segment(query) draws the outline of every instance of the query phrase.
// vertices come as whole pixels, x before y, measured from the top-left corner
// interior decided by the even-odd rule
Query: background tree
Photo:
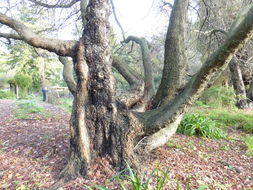
[[[200,1],[199,6],[198,13],[200,17],[198,25],[200,25],[200,30],[194,29],[193,32],[198,32],[197,38],[202,39],[198,41],[198,50],[201,54],[203,59],[218,48],[224,41],[226,37],[226,34],[233,20],[236,16],[240,10],[240,6],[244,5],[245,6],[253,2],[242,0],[236,0],[232,2],[224,1]],[[237,106],[241,108],[248,108],[251,106],[250,95],[250,84],[252,80],[252,62],[251,58],[252,46],[250,42],[246,47],[235,55],[230,64],[229,68],[224,72],[225,77],[221,77],[227,81],[229,81],[225,83],[232,83],[237,96]]]

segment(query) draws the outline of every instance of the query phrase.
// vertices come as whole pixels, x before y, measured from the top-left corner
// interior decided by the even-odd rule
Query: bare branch
[[[17,34],[7,33],[0,33],[0,37],[8,39],[21,40],[23,40],[23,38]]]
[[[112,9],[115,20],[119,27],[121,31],[123,38],[124,42],[125,40],[125,33],[121,24],[118,19],[115,9],[115,7],[113,1],[114,0],[110,0],[112,7]]]
[[[26,26],[22,23],[5,15],[1,13],[0,14],[0,23],[10,27],[18,33],[17,35],[11,34],[5,34],[6,36],[10,38],[24,41],[30,45],[34,47],[45,49],[51,52],[53,52],[61,56],[74,56],[76,55],[76,51],[75,51],[78,44],[78,42],[77,41],[65,40],[60,40],[48,38],[44,38],[39,36],[32,31]]]
[[[48,8],[69,8],[73,6],[75,4],[81,0],[73,0],[67,4],[60,4],[59,1],[55,4],[49,5],[51,4],[47,4],[37,0],[27,0],[37,5]]]
[[[163,2],[162,8],[163,7],[168,5],[170,8],[173,8],[173,5],[171,3],[167,2]]]
[[[203,23],[201,25],[199,30],[202,31],[203,28],[205,24],[209,18],[209,10],[208,6],[205,1],[206,0],[202,0],[202,1],[205,6],[205,15],[206,13]]]
[[[145,102],[149,101],[153,96],[155,93],[153,77],[152,66],[150,55],[150,51],[149,49],[147,40],[144,38],[140,38],[133,36],[128,36],[126,40],[125,39],[125,43],[130,43],[128,42],[133,41],[136,43],[140,45],[142,54],[142,61],[144,69],[144,73],[145,91]]]

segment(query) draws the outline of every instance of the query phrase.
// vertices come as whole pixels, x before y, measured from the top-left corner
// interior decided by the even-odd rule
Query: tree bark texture
[[[65,57],[59,56],[59,60],[63,65],[63,78],[67,85],[69,90],[72,94],[73,96],[76,92],[76,82],[74,78],[74,76],[73,63],[66,58],[68,57]]]
[[[246,91],[244,83],[242,76],[242,73],[240,67],[239,62],[235,56],[231,61],[229,65],[230,70],[232,75],[231,74],[231,78],[235,92],[238,98],[241,99],[243,98],[244,100],[246,97]]]
[[[86,16],[87,23],[84,29],[83,35],[79,46],[77,58],[75,66],[75,70],[77,78],[77,86],[71,120],[71,129],[70,152],[69,162],[62,175],[66,178],[75,177],[79,175],[86,176],[91,161],[98,157],[108,157],[114,166],[120,170],[127,155],[125,146],[126,146],[124,135],[129,125],[128,117],[118,114],[115,98],[115,92],[112,75],[109,43],[108,39],[109,30],[109,26],[107,21],[108,17],[109,6],[107,0],[94,0],[89,2],[87,9]]]
[[[156,95],[153,102],[153,107],[159,107],[159,105],[163,105],[168,103],[181,91],[185,84],[186,71],[187,67],[187,63],[185,49],[185,28],[184,30],[186,17],[188,2],[188,0],[175,0],[171,14],[170,19],[169,25],[165,42],[164,66],[163,71],[162,79]]]

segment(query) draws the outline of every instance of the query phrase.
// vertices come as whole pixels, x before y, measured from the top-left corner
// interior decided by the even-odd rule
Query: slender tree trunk
[[[229,66],[231,73],[231,78],[233,85],[236,94],[239,99],[245,99],[246,97],[246,91],[244,83],[242,76],[242,73],[239,64],[240,64],[238,60],[234,57],[231,61],[229,65]]]
[[[242,72],[239,64],[241,64],[237,58],[235,56],[230,63],[229,66],[231,73],[231,78],[236,95],[236,100],[237,98],[236,105],[237,107],[241,109],[247,109],[252,107],[252,101],[247,97],[246,90],[243,78],[242,76]]]

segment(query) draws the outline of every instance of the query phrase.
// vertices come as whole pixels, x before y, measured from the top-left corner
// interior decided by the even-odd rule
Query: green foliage
[[[46,113],[44,108],[40,106],[35,102],[37,101],[31,100],[21,100],[16,102],[18,107],[15,113],[15,117],[19,119],[35,119],[32,114],[37,114],[36,118],[38,116],[46,117],[50,117],[50,114]]]
[[[203,102],[204,105],[207,104],[213,107],[234,107],[235,105],[236,96],[232,87],[217,86],[213,86],[204,91],[204,92],[200,98],[199,101]]]
[[[26,110],[27,113],[38,113],[43,111],[44,109],[42,107],[38,106],[36,102],[35,101],[25,100],[21,100],[23,101],[18,101],[18,107],[21,109]]]
[[[196,114],[186,114],[183,120],[182,120],[178,129],[178,132],[186,135],[193,136],[193,135],[216,139],[225,138],[225,134],[224,133],[221,129],[217,127],[217,122],[207,117]]]
[[[112,180],[117,180],[122,190],[147,190],[149,189],[160,190],[164,189],[165,186],[167,181],[169,172],[166,169],[165,171],[161,169],[157,166],[154,171],[150,174],[148,175],[146,180],[144,180],[144,177],[140,177],[136,175],[132,168],[130,167],[128,163],[127,164],[127,168],[111,179]],[[100,186],[95,185],[95,188],[101,190],[110,190],[110,189]],[[155,181],[154,182],[151,189],[151,181]],[[86,186],[87,189],[92,190],[92,188]],[[127,174],[122,174],[124,173],[129,173]]]
[[[0,91],[0,99],[15,99],[16,97],[17,96],[13,93],[8,91]]]
[[[20,74],[16,74],[14,77],[14,80],[17,85],[22,89],[28,89],[32,84],[32,77],[27,74],[18,73]]]
[[[71,112],[72,111],[72,107],[73,99],[71,98],[61,98],[60,101],[59,107],[60,107],[66,112]]]
[[[31,81],[32,83],[30,87],[32,89],[37,90],[40,88],[41,78],[40,74],[41,60],[38,56],[33,48],[26,44],[22,42],[16,42],[11,45],[8,46],[9,53],[7,53],[3,54],[3,58],[5,59],[5,67],[7,71],[10,70],[15,71],[15,73],[29,75],[32,79]]]
[[[137,176],[127,162],[127,169],[128,175],[123,175],[121,174],[114,177],[118,182],[123,190],[129,190],[127,189],[136,190],[146,190],[150,188],[150,183],[152,178],[153,179],[155,180],[155,185],[154,183],[153,189],[158,190],[162,190],[165,185],[168,178],[168,170],[164,171],[160,169],[159,169],[158,165],[155,169],[147,178],[148,179],[144,181],[144,179]],[[131,188],[128,188],[125,184],[125,180],[126,180],[131,183]]]
[[[247,136],[244,140],[245,143],[247,147],[247,153],[249,156],[253,156],[253,136]]]
[[[198,106],[199,106],[206,107],[204,106],[209,107],[209,106],[202,101],[200,100],[198,100],[194,103]]]
[[[17,73],[14,77],[8,80],[8,82],[9,84],[18,85],[18,86],[20,90],[20,97],[22,98],[26,98],[28,94],[28,88],[31,87],[32,83],[32,77],[26,74],[21,73]]]
[[[195,113],[204,117],[208,117],[209,119],[214,120],[222,126],[225,127],[230,126],[241,129],[242,130],[249,133],[253,133],[253,115],[252,111],[250,112],[246,112],[242,110],[234,109],[233,110],[224,108],[220,108],[206,109],[200,108],[196,109],[191,110]]]

